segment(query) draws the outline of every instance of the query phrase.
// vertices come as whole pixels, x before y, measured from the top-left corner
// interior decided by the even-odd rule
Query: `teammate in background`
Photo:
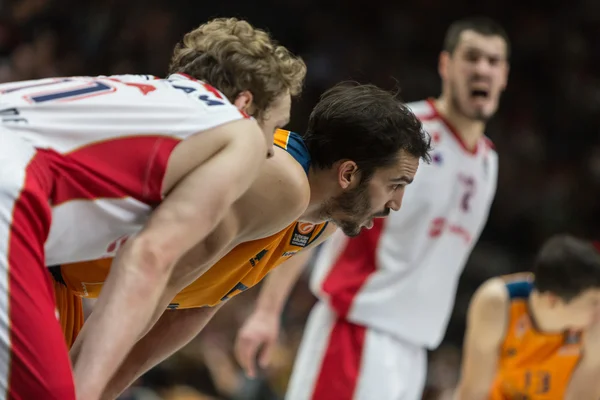
[[[469,309],[463,353],[462,372],[455,398],[459,400],[489,400],[516,399],[539,400],[554,399],[577,400],[600,398],[600,286],[600,255],[591,244],[567,235],[558,235],[545,242],[535,262],[534,274],[519,274],[490,279],[480,287],[473,297]]]
[[[390,211],[400,209],[405,187],[412,181],[421,157],[428,159],[429,139],[417,118],[390,93],[371,85],[341,84],[327,91],[313,110],[304,138],[281,129],[275,134],[276,155],[265,164],[261,175],[233,207],[231,214],[225,220],[225,226],[243,227],[231,243],[237,246],[215,264],[204,256],[204,248],[192,253],[183,262],[193,266],[203,264],[202,269],[209,268],[201,277],[178,294],[174,292],[166,299],[157,322],[147,335],[137,343],[105,392],[104,399],[113,399],[140,375],[179,349],[197,335],[224,301],[255,285],[270,271],[284,261],[326,239],[338,225],[348,234],[356,234],[364,227],[371,227],[375,218],[388,215]],[[110,260],[63,268],[57,279],[81,295],[94,296],[104,281]],[[269,236],[265,235],[265,229],[285,211],[303,207],[299,221]],[[223,234],[218,230],[206,242],[220,241]],[[59,304],[59,311],[68,318],[71,312]],[[77,340],[71,353],[77,352]]]
[[[54,78],[0,85],[0,163],[3,172],[0,176],[0,267],[3,275],[0,292],[0,397],[23,399],[75,399],[74,376],[78,399],[97,400],[113,374],[145,328],[168,284],[173,282],[173,267],[179,258],[209,235],[255,179],[271,148],[273,129],[289,120],[290,96],[299,92],[305,73],[305,64],[248,23],[234,19],[216,19],[187,34],[182,45],[175,50],[182,66],[166,80],[145,76],[85,77]],[[54,299],[46,265],[112,256],[123,243],[95,312],[88,321],[89,329],[71,369],[68,354],[55,311]],[[231,101],[209,84],[228,81]],[[263,115],[264,131],[240,109]],[[202,271],[188,271],[190,281]],[[282,229],[295,219],[295,215],[280,225]],[[176,283],[185,287],[182,278]]]
[[[451,313],[458,281],[467,259],[485,224],[495,192],[497,177],[497,155],[484,133],[487,120],[493,116],[507,82],[510,48],[507,36],[501,26],[486,18],[470,18],[453,23],[448,30],[439,60],[439,70],[442,80],[442,93],[439,98],[408,104],[433,138],[432,163],[420,167],[413,186],[407,191],[402,211],[375,223],[373,228],[350,240],[337,232],[323,248],[311,277],[311,289],[320,300],[311,312],[287,392],[286,400],[324,399],[351,400],[420,400],[426,376],[426,349],[435,349],[442,339]],[[237,358],[250,376],[255,376],[255,359],[265,368],[270,350],[277,338],[281,311],[286,298],[303,265],[292,259],[289,264],[273,272],[265,281],[254,312],[240,331],[236,345]]]

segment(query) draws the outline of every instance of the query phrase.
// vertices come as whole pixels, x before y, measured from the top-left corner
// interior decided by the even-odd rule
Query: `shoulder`
[[[420,120],[426,119],[425,120],[433,118],[436,114],[436,112],[429,100],[422,100],[420,101],[412,102],[404,104],[414,113]]]
[[[467,326],[465,340],[465,345],[478,354],[490,354],[500,346],[504,339],[508,324],[508,314],[509,296],[505,285],[501,278],[492,278],[484,283],[476,292],[472,298],[469,307],[467,315]]]
[[[199,118],[205,118],[206,114],[216,116],[222,114],[231,113],[238,118],[250,118],[247,114],[241,111],[227,99],[225,95],[209,84],[205,82],[197,80],[184,74],[174,74],[161,81],[170,94],[169,101],[173,102],[173,106],[187,106],[188,111]]]
[[[494,277],[486,281],[476,290],[471,301],[471,305],[479,308],[492,309],[495,307],[508,305],[509,299],[509,294],[506,286],[506,282],[500,277]]]
[[[267,161],[264,165],[260,176],[256,183],[259,188],[270,191],[268,203],[274,206],[281,215],[294,215],[296,220],[305,210],[310,199],[310,188],[308,182],[307,175],[302,166],[295,160],[293,156],[281,149],[275,148],[275,156]]]
[[[100,78],[105,78],[115,80],[121,82],[133,82],[131,83],[154,81],[154,83],[158,83],[156,81],[162,80],[156,76],[152,75],[136,74],[119,74],[121,75],[100,76]]]
[[[259,175],[250,188],[235,205],[239,218],[245,228],[245,240],[254,240],[276,233],[284,229],[300,217],[307,207],[310,197],[310,189],[306,173],[300,164],[284,150],[275,148],[275,156],[265,162]]]
[[[498,154],[496,148],[494,144],[490,138],[486,136],[483,136],[481,140],[481,147],[484,158],[485,157],[491,158],[492,160],[497,162],[498,156]]]
[[[472,297],[468,313],[468,321],[469,325],[477,326],[483,329],[491,328],[495,329],[505,326],[508,314],[507,311],[510,300],[509,294],[504,279],[496,277],[488,280],[480,286]]]

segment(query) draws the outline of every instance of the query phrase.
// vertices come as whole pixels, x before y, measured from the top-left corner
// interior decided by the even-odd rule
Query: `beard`
[[[358,236],[361,231],[363,222],[368,219],[371,208],[371,204],[368,193],[368,182],[362,182],[357,187],[327,201],[324,205],[321,213],[322,219],[329,220],[336,224],[347,236],[352,237]],[[343,215],[343,217],[335,217],[335,215]]]

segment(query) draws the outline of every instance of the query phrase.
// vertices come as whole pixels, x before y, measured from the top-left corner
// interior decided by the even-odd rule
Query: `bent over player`
[[[547,241],[537,256],[534,267],[534,274],[518,274],[490,279],[477,290],[469,306],[463,354],[462,372],[456,395],[456,400],[546,400],[563,399],[568,400],[599,399],[600,393],[600,255],[591,244],[567,235],[558,235]]]
[[[400,209],[405,188],[413,179],[421,157],[428,158],[429,140],[417,118],[390,93],[371,85],[341,84],[327,91],[311,113],[307,131],[303,137],[280,129],[275,136],[276,156],[266,162],[260,176],[234,206],[221,230],[217,230],[207,240],[214,243],[235,232],[235,237],[231,242],[235,247],[215,264],[205,260],[202,246],[183,263],[203,263],[208,270],[184,290],[167,298],[157,323],[136,345],[121,369],[115,374],[105,398],[113,398],[138,376],[180,348],[197,335],[223,302],[253,286],[282,262],[327,238],[338,225],[348,234],[356,234],[364,227],[372,226],[375,219]],[[73,290],[85,295],[97,290],[106,273],[92,274],[100,262],[85,268],[62,267],[62,280]],[[301,211],[298,221],[281,230],[265,235],[273,221],[299,206]],[[67,309],[62,313],[67,317],[72,314]],[[77,341],[71,350],[77,352]]]
[[[220,19],[206,23],[183,39],[197,42],[196,52],[186,53],[180,69],[166,79],[138,76],[54,78],[0,85],[0,270],[0,389],[5,397],[20,399],[74,399],[74,390],[68,355],[57,318],[47,265],[112,256],[121,248],[94,314],[89,321],[89,334],[73,364],[78,399],[97,400],[110,378],[150,320],[170,278],[174,264],[185,252],[209,235],[254,180],[272,146],[273,125],[261,131],[258,125],[209,83],[219,84],[224,79],[236,82],[232,100],[241,108],[263,113],[276,108],[284,123],[289,116],[290,96],[298,92],[305,73],[304,63],[270,40],[268,35],[243,21]],[[123,303],[132,307],[122,310]]]

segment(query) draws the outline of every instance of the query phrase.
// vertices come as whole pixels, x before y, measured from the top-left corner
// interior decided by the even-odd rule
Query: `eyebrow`
[[[413,182],[413,178],[411,178],[407,176],[401,176],[403,177],[394,178],[390,180],[391,182],[398,183],[404,183],[409,184]]]
[[[467,46],[465,49],[465,53],[471,52],[475,52],[483,54],[488,57],[491,57],[496,58],[501,60],[506,59],[506,55],[501,54],[493,52],[489,52],[474,46]]]

